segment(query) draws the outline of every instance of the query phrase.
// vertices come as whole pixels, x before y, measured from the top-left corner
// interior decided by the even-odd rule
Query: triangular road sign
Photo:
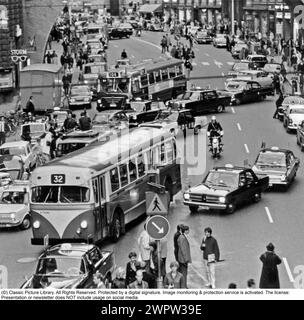
[[[147,209],[147,214],[167,214],[168,210],[161,199],[158,194],[155,193]]]

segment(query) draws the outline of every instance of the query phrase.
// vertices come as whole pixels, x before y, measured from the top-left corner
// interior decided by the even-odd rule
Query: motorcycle
[[[217,135],[213,135],[210,140],[211,140],[210,147],[209,151],[212,153],[213,158],[219,158],[221,153],[223,152],[223,145],[220,141],[220,137],[221,137],[218,133]]]

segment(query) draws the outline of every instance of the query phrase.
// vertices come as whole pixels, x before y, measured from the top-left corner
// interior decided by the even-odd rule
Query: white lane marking
[[[155,47],[161,51],[161,47],[152,43],[141,39],[135,38],[133,38],[134,40],[142,42],[150,45]]]
[[[282,257],[287,273],[290,281],[291,282],[293,283],[295,281],[293,277],[292,273],[287,260],[286,257]]]
[[[214,59],[214,64],[218,66],[218,68],[222,68],[223,64],[223,63],[218,61]]]
[[[234,62],[227,62],[228,65],[234,65]]]
[[[274,222],[271,215],[270,211],[268,207],[265,207],[265,210],[268,217],[270,223],[273,223]]]
[[[231,107],[231,110],[233,114],[235,114],[235,110],[234,107]]]
[[[135,58],[135,56],[133,55],[131,55],[131,58]]]
[[[238,130],[241,131],[242,131],[241,125],[238,123],[237,124]]]
[[[197,63],[196,62],[192,62],[192,66],[197,66]]]
[[[120,47],[119,46],[115,44],[113,46],[116,48]]]
[[[205,284],[206,279],[202,276],[200,272],[196,270],[196,268],[192,265],[194,264],[190,264],[191,269],[196,273],[196,275],[200,277],[204,282]]]
[[[246,150],[246,151],[249,155],[250,151],[249,153],[249,149],[247,145],[248,144],[244,144],[244,146]]]
[[[210,55],[207,53],[204,54],[209,57]]]
[[[202,62],[201,61],[202,65],[209,66],[211,64],[208,62]]]

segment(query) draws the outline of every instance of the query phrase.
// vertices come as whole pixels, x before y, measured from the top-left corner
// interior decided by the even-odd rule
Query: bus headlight
[[[219,202],[224,203],[226,202],[226,198],[224,197],[219,197]]]
[[[80,225],[82,229],[86,229],[88,225],[87,221],[85,220],[83,220]]]
[[[184,196],[184,200],[190,200],[190,194],[189,193],[185,193]]]
[[[33,223],[33,227],[36,229],[39,229],[40,227],[40,221],[36,221]]]

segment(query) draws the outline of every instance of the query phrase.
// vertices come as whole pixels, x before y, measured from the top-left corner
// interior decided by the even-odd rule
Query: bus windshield
[[[40,186],[32,188],[32,202],[37,203],[59,203],[57,202],[64,203],[85,203],[89,202],[90,196],[90,192],[89,188],[85,187],[77,186]]]
[[[77,142],[79,143],[59,143],[57,146],[57,153],[60,153],[62,155],[68,154],[75,151],[80,149],[86,146],[87,144],[88,143],[83,143]]]
[[[108,92],[117,92],[128,93],[130,79],[128,78],[107,78],[102,82],[102,86],[105,91]]]

